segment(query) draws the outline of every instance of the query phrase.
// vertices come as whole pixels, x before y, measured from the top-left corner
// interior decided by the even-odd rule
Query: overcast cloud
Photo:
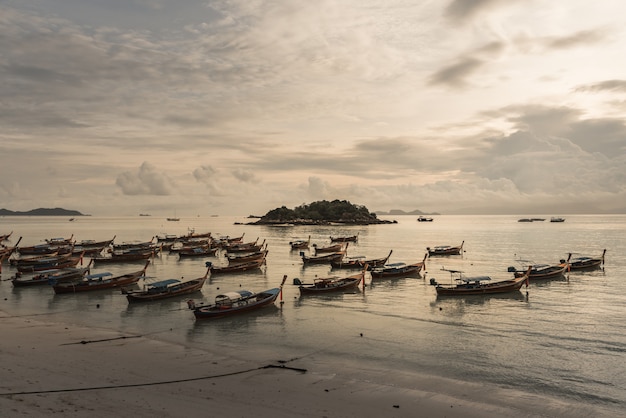
[[[374,1],[234,0],[212,1],[8,0],[0,3],[0,208],[27,210],[39,207],[62,207],[96,215],[155,215],[262,214],[278,206],[292,207],[319,199],[345,199],[373,210],[404,209],[456,213],[624,213],[626,209],[626,63],[623,52],[626,35],[622,20],[626,5],[618,0],[553,2],[547,0]]]

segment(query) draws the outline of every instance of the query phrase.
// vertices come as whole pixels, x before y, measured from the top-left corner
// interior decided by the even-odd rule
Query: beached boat
[[[19,272],[18,271],[11,280],[14,287],[25,287],[41,285],[52,285],[63,282],[66,282],[83,278],[90,270],[89,264],[87,267],[77,268],[67,268],[41,271],[37,274],[26,276]]]
[[[307,256],[304,252],[300,252],[300,256],[303,261],[304,265],[310,264],[314,264],[329,263],[333,261],[337,261],[341,260],[345,256],[345,252],[339,252],[331,253],[315,256]]]
[[[565,219],[561,217],[551,217],[550,222],[556,223],[560,223],[565,222]]]
[[[311,238],[310,234],[307,240],[296,240],[289,242],[290,245],[292,250],[304,249],[309,248]]]
[[[491,277],[487,276],[474,276],[472,277],[464,276],[463,271],[443,269],[442,270],[450,272],[451,276],[455,282],[448,284],[440,284],[433,278],[430,279],[430,284],[435,287],[437,294],[443,296],[480,295],[504,293],[518,291],[525,283],[528,287],[529,277],[532,266],[529,266],[526,272],[521,276],[506,280],[491,282]]]
[[[385,265],[388,261],[391,255],[393,250],[390,250],[389,254],[386,257],[373,259],[369,259],[364,256],[345,257],[340,260],[336,261],[331,261],[331,267],[335,269],[351,269],[362,268],[366,263],[370,268],[379,267]]]
[[[357,235],[347,236],[338,236],[336,237],[330,236],[330,241],[333,242],[357,242],[358,240],[359,233],[355,234]]]
[[[432,247],[427,247],[428,255],[431,256],[437,256],[460,255],[463,250],[464,241],[462,241],[462,244],[458,246],[454,246],[444,245]]]
[[[310,294],[323,294],[348,290],[356,288],[362,283],[364,284],[365,276],[367,269],[367,265],[365,265],[361,273],[345,277],[333,277],[315,278],[312,284],[301,283],[299,279],[294,279],[294,284],[299,286],[299,288],[301,295]]]
[[[220,294],[215,297],[215,303],[211,305],[198,305],[192,300],[188,301],[188,306],[193,312],[196,319],[216,319],[252,311],[265,307],[274,303],[282,291],[283,286],[287,278],[285,274],[279,287],[270,289],[257,293],[246,290],[239,290]]]
[[[58,294],[74,293],[107,289],[119,288],[137,283],[141,277],[145,276],[145,273],[150,261],[148,261],[142,270],[114,277],[111,272],[105,272],[86,275],[83,279],[69,282],[59,283],[53,286],[54,292]]]
[[[429,217],[419,216],[417,219],[418,222],[432,222],[433,220],[433,218]]]
[[[372,268],[370,272],[372,279],[379,279],[403,277],[407,277],[419,274],[421,270],[425,268],[425,264],[428,254],[425,254],[423,261],[411,264],[407,264],[403,262],[392,263],[377,267]]]
[[[207,279],[210,270],[208,268],[204,276],[190,280],[168,279],[150,283],[146,283],[143,290],[133,290],[129,291],[122,288],[122,293],[125,294],[129,302],[138,302],[159,300],[192,293],[200,290]]]
[[[572,253],[569,254],[569,267],[570,271],[590,270],[598,268],[604,265],[605,255],[607,250],[604,249],[601,256],[596,258],[589,256],[578,256],[571,259]]]
[[[230,264],[226,266],[214,266],[212,262],[209,261],[204,264],[210,269],[211,274],[223,274],[244,272],[254,270],[260,269],[264,265],[266,261],[264,257],[259,259],[250,261],[235,263]]]
[[[563,277],[563,274],[569,269],[569,258],[566,260],[561,260],[561,262],[557,264],[537,264],[527,260],[517,260],[521,266],[532,266],[528,277],[532,280],[539,280],[550,279],[558,277]],[[516,267],[512,266],[507,270],[514,273],[514,277],[519,277],[526,274],[526,270],[517,269]]]

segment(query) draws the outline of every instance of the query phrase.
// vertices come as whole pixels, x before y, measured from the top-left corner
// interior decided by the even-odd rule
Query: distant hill
[[[61,208],[40,208],[22,212],[23,211],[13,211],[6,209],[2,208],[0,211],[0,216],[87,216],[75,210],[69,210]]]
[[[382,211],[376,211],[375,213],[378,215],[440,215],[440,213],[436,212],[429,213],[418,210],[417,209],[410,212],[406,212],[402,210],[398,209],[393,209],[388,212]]]

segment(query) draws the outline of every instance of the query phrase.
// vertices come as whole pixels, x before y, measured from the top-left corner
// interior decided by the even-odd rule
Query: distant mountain
[[[2,208],[0,211],[0,216],[87,216],[75,210],[69,210],[61,208],[41,208],[35,209],[28,211],[23,212],[19,211],[13,211],[6,209]]]
[[[418,210],[417,209],[410,212],[406,212],[402,210],[398,209],[393,209],[388,212],[382,211],[376,211],[375,213],[378,215],[440,215],[440,213],[436,212],[429,213]]]

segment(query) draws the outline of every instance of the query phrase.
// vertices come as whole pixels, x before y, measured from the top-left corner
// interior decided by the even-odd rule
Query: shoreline
[[[11,317],[0,310],[0,331],[3,336],[0,347],[3,359],[0,387],[0,408],[13,415],[44,416],[50,415],[103,417],[116,416],[155,416],[166,417],[220,415],[226,416],[291,417],[455,417],[535,417],[612,416],[616,411],[602,411],[592,405],[575,405],[571,402],[508,389],[411,373],[396,372],[392,374],[371,364],[355,364],[349,360],[334,359],[319,353],[309,357],[284,361],[260,357],[243,359],[234,352],[224,353],[166,342],[139,335],[128,335],[111,330],[50,323],[26,317]]]

